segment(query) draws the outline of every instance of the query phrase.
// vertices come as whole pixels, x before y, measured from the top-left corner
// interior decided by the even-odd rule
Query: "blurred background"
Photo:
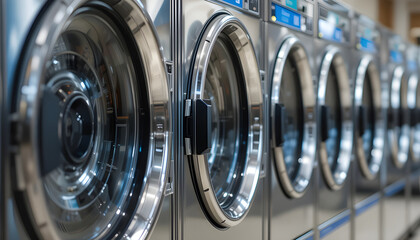
[[[402,36],[408,40],[414,43],[420,44],[420,0],[342,0],[361,13],[366,15],[379,22],[385,26],[391,29],[396,33]]]

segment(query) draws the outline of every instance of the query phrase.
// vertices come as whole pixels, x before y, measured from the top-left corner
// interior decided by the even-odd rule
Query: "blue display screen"
[[[243,0],[221,0],[232,5],[242,8],[243,6]]]
[[[342,42],[343,38],[343,31],[339,28],[336,27],[335,24],[334,24],[322,19],[320,19],[319,22],[319,37],[325,39],[326,39],[337,42]]]
[[[275,17],[275,21],[277,21],[292,27],[300,29],[301,23],[301,15],[283,7],[273,4],[275,5],[275,13],[274,11]]]
[[[361,37],[360,39],[360,43],[361,49],[369,52],[376,52],[376,47],[374,42],[366,38]]]
[[[390,51],[390,56],[392,60],[393,61],[397,63],[401,63],[403,60],[402,54],[400,52],[393,50]]]
[[[416,61],[410,60],[408,62],[408,68],[411,72],[412,71],[416,70],[417,66],[417,65]]]

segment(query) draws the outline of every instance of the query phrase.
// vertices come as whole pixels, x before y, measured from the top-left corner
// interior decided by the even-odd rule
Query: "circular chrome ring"
[[[192,155],[190,163],[191,164],[197,190],[210,218],[215,225],[222,228],[228,228],[239,224],[245,217],[250,207],[253,200],[259,177],[262,154],[263,116],[262,97],[262,91],[258,65],[253,46],[249,35],[244,25],[236,18],[227,14],[221,14],[213,18],[207,28],[205,29],[198,47],[197,53],[192,72],[192,83],[190,96],[192,100],[200,99],[204,98],[207,71],[211,54],[220,35],[224,32],[233,44],[243,72],[244,81],[239,84],[244,84],[247,103],[248,122],[247,131],[246,162],[244,167],[242,179],[237,188],[237,197],[232,200],[227,207],[222,208],[217,200],[215,192],[213,188],[208,161],[205,155]]]
[[[389,117],[395,122],[397,118],[400,119],[397,126],[395,126],[395,123],[393,127],[389,126],[388,133],[390,147],[392,160],[397,168],[402,168],[408,160],[409,153],[410,135],[410,129],[408,121],[409,117],[408,115],[407,96],[407,87],[408,82],[403,67],[399,66],[395,68],[391,82],[390,88],[389,109],[390,113]]]
[[[420,95],[417,94],[420,92],[420,85],[419,80],[417,74],[412,74],[409,79],[408,82],[407,105],[411,112],[410,121],[411,121],[410,146],[410,155],[413,162],[420,162],[420,124],[419,119],[420,99]]]
[[[275,106],[280,103],[280,88],[282,80],[282,74],[284,70],[286,61],[290,57],[295,62],[299,76],[303,108],[303,136],[301,146],[302,149],[300,158],[294,160],[299,162],[299,167],[295,179],[290,179],[284,159],[283,148],[280,144],[276,143],[276,138],[272,139],[274,156],[274,161],[278,178],[285,193],[292,198],[298,198],[302,196],[309,185],[313,170],[316,151],[316,119],[315,112],[316,100],[313,86],[311,70],[306,52],[301,42],[295,36],[289,36],[283,42],[278,53],[274,68],[274,72],[272,81],[271,100],[271,136],[275,136],[277,132],[275,118]]]
[[[348,171],[350,166],[352,152],[353,132],[351,91],[348,74],[344,61],[338,49],[336,48],[330,48],[324,56],[321,66],[318,89],[318,109],[326,104],[325,100],[327,88],[328,76],[333,67],[337,76],[336,81],[337,81],[340,106],[341,110],[341,139],[339,139],[339,151],[337,159],[333,159],[338,163],[332,170],[328,160],[326,141],[320,140],[319,152],[321,168],[328,186],[334,190],[340,189],[347,178]],[[319,115],[317,120],[321,121]],[[318,133],[320,133],[320,129],[318,129]]]
[[[148,104],[149,132],[147,133],[149,143],[146,147],[147,159],[137,160],[147,162],[141,182],[132,185],[142,186],[138,194],[126,198],[127,209],[123,209],[112,217],[122,219],[116,222],[125,224],[115,228],[116,230],[109,233],[99,233],[93,238],[98,239],[104,237],[130,239],[145,239],[151,231],[157,218],[161,204],[166,183],[168,167],[168,157],[170,149],[170,110],[166,71],[162,59],[162,55],[153,24],[143,7],[138,1],[99,1],[75,0],[73,1],[52,1],[42,18],[40,25],[31,45],[27,49],[31,52],[28,56],[26,69],[22,70],[25,74],[18,74],[22,78],[16,112],[17,126],[19,133],[16,144],[17,150],[13,160],[16,164],[16,190],[22,193],[27,200],[26,211],[31,214],[33,222],[33,229],[44,239],[60,239],[58,227],[50,215],[40,170],[41,162],[39,136],[39,110],[42,106],[42,89],[45,85],[46,65],[53,51],[53,47],[61,33],[67,26],[67,21],[83,6],[100,6],[107,9],[112,9],[131,32],[128,32],[137,48],[144,72]],[[131,178],[138,174],[133,172]],[[138,152],[132,155],[137,156]]]
[[[378,70],[371,57],[367,56],[361,60],[357,69],[354,98],[354,108],[355,117],[359,117],[359,107],[362,106],[362,99],[364,92],[364,82],[366,77],[369,76],[372,92],[374,111],[375,123],[374,129],[373,144],[370,156],[365,155],[363,146],[364,142],[360,133],[358,121],[355,122],[355,131],[356,135],[355,138],[356,154],[361,171],[366,178],[371,180],[375,178],[380,168],[383,157],[385,130],[382,104],[380,80]]]

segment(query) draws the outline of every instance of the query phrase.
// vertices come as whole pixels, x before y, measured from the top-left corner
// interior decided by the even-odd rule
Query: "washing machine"
[[[406,66],[405,50],[407,45],[400,36],[384,30],[384,36],[387,40],[385,52],[386,51],[388,58],[388,64],[384,65],[384,76],[387,81],[387,97],[386,101],[387,107],[387,139],[385,157],[385,162],[383,174],[384,179],[382,184],[383,192],[383,239],[395,239],[401,237],[408,226],[407,211],[407,197],[406,199],[407,178],[409,171],[408,165],[410,138],[410,127],[407,97],[408,89],[409,72]]]
[[[316,163],[316,108],[315,81],[317,72],[313,58],[314,48],[313,44],[315,11],[316,6],[314,1],[297,0],[287,1],[274,1],[268,1],[266,20],[266,68],[269,99],[269,120],[270,144],[269,159],[271,163],[267,165],[267,178],[269,195],[269,238],[298,239],[316,238],[315,222],[315,191],[317,187],[312,173]]]
[[[2,155],[2,177],[5,181],[5,217],[7,224],[3,239],[109,239],[113,238],[142,239],[149,238],[157,220],[167,185],[171,140],[171,104],[165,60],[171,50],[162,50],[160,39],[170,39],[161,35],[164,27],[155,28],[154,23],[163,20],[156,9],[153,21],[142,3],[137,1],[90,1],[84,0],[46,1],[19,0],[15,1],[2,1],[5,21],[4,66],[5,117],[2,126],[2,139],[7,147]],[[147,1],[148,8],[160,6],[157,2]]]
[[[352,61],[350,75],[354,85],[353,98],[354,148],[354,160],[352,166],[352,188],[351,192],[352,210],[352,239],[380,239],[380,175],[380,171],[383,160],[383,154],[385,143],[385,112],[383,102],[384,95],[386,95],[385,86],[381,81],[380,64],[381,34],[379,28],[374,21],[362,15],[355,13],[354,21],[353,36]]]
[[[317,90],[317,132],[318,148],[317,155],[319,167],[317,173],[318,186],[317,191],[317,222],[320,239],[350,239],[350,217],[351,213],[350,188],[350,169],[352,158],[353,137],[352,84],[349,76],[351,49],[351,23],[352,13],[350,9],[339,2],[322,0],[318,2],[317,35],[315,42],[315,63],[318,75]]]
[[[420,204],[419,206],[420,198],[420,154],[420,123],[419,119],[420,99],[419,70],[418,60],[419,54],[418,46],[408,43],[406,50],[406,65],[408,72],[408,82],[407,103],[410,113],[410,149],[408,166],[409,164],[408,187],[408,195],[409,199],[408,206],[408,224],[411,229],[415,230],[420,218]]]
[[[217,1],[188,0],[180,2],[182,14],[181,49],[182,69],[180,85],[182,89],[180,107],[183,121],[180,135],[182,144],[178,145],[180,154],[177,164],[178,184],[175,192],[179,216],[176,237],[180,239],[261,239],[263,235],[263,182],[260,181],[263,155],[264,122],[263,109],[263,95],[259,64],[262,57],[262,21],[260,17],[262,1],[249,1],[235,0]]]

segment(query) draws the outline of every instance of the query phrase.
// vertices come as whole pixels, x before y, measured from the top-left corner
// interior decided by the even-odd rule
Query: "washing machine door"
[[[416,74],[412,74],[409,78],[408,83],[407,102],[410,113],[410,124],[411,128],[410,139],[410,151],[411,159],[416,163],[420,163],[420,86],[418,77]]]
[[[384,121],[382,111],[381,90],[379,74],[376,65],[370,57],[364,57],[361,61],[357,69],[354,100],[355,122],[355,134],[356,154],[359,164],[359,166],[364,176],[368,179],[374,179],[379,171],[383,155],[384,139],[385,135],[384,130]]]
[[[293,37],[288,37],[282,44],[278,53],[274,68],[271,90],[271,132],[273,148],[274,162],[278,179],[283,190],[288,197],[297,198],[302,196],[310,183],[312,173],[315,159],[316,145],[316,124],[315,107],[316,100],[312,80],[312,75],[307,55],[303,46],[297,38]]]
[[[259,69],[251,40],[243,24],[236,18],[227,14],[220,14],[213,17],[207,24],[199,40],[191,67],[185,110],[185,151],[188,156],[194,186],[205,214],[213,225],[219,228],[227,228],[238,224],[243,220],[251,205],[259,177],[262,152],[263,126],[262,90],[260,80]]]
[[[388,114],[388,134],[391,153],[392,161],[397,168],[402,168],[408,160],[409,153],[410,135],[409,113],[407,104],[408,80],[403,68],[404,67],[399,66],[394,69],[392,80],[391,80],[389,101]]]
[[[321,66],[318,87],[318,117],[319,154],[320,164],[324,178],[328,186],[333,190],[339,190],[346,180],[351,161],[353,134],[352,109],[351,91],[350,88],[348,74],[344,60],[338,49],[334,48],[328,50],[323,59]]]
[[[166,74],[155,32],[147,15],[137,1],[95,1],[78,0],[74,1],[50,1],[33,29],[21,58],[21,67],[16,74],[14,101],[12,108],[11,174],[14,185],[14,198],[23,222],[30,236],[42,239],[112,239],[122,237],[128,239],[145,239],[150,232],[158,214],[166,181],[170,141],[169,102]]]

